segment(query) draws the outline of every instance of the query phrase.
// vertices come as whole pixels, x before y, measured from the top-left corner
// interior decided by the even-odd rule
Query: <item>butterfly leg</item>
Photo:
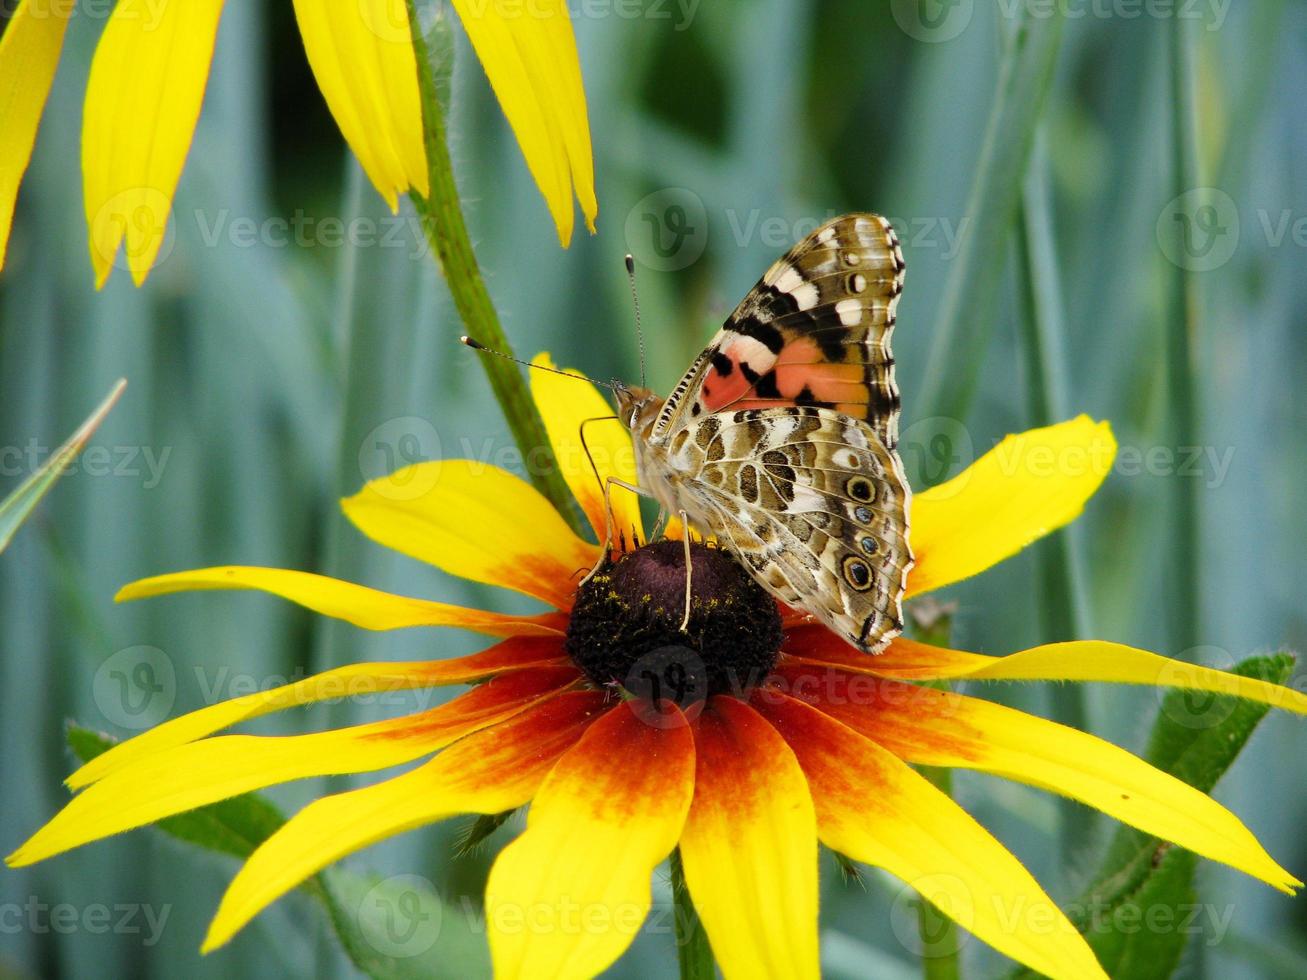
[[[687,631],[691,613],[692,585],[692,568],[691,545],[688,516],[685,510],[679,510],[678,515],[685,530],[682,540],[684,548],[686,574],[685,579],[685,596],[684,615],[678,631],[683,633]]]
[[[612,531],[613,517],[610,494],[612,486],[617,486],[642,496],[650,495],[644,489],[616,478],[609,476],[604,483],[605,535],[598,559],[595,565],[580,582],[580,586],[584,586],[598,571],[607,559],[612,548]]]

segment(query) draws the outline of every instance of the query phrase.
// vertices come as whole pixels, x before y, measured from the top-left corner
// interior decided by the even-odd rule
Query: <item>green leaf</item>
[[[61,446],[30,476],[0,504],[0,554],[4,551],[15,533],[39,502],[73,461],[116,403],[126,385],[126,380],[119,379],[107,396],[69,439]]]
[[[1160,980],[1173,974],[1193,930],[1204,923],[1191,915],[1198,908],[1193,883],[1198,858],[1193,853],[1132,828],[1122,827],[1115,835],[1090,887],[1065,908],[1068,917],[1083,934],[1113,980]],[[1151,735],[1146,757],[1150,762],[1203,792],[1209,792],[1235,759],[1270,707],[1234,697],[1173,690],[1167,694]],[[1292,673],[1295,658],[1287,653],[1247,659],[1232,672],[1283,684]],[[1018,971],[1017,977],[1035,976],[1030,971]]]
[[[488,975],[489,965],[483,929],[470,910],[444,901],[429,881],[417,875],[376,876],[333,869],[311,878],[300,887],[320,903],[346,955],[357,969],[378,980],[405,980],[418,977],[458,977]],[[154,826],[171,837],[200,848],[244,859],[286,822],[279,810],[258,793],[248,793],[159,821]],[[112,737],[70,724],[66,738],[75,755],[84,762],[105,752],[116,742]]]

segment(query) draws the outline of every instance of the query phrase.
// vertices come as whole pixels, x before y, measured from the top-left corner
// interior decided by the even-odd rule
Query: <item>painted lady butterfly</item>
[[[816,617],[861,650],[876,654],[903,629],[901,602],[913,558],[908,541],[909,488],[896,450],[900,405],[890,341],[906,268],[895,232],[886,218],[854,213],[831,221],[802,241],[768,270],[665,399],[642,387],[616,386],[619,414],[634,436],[641,490],[736,555],[756,580],[780,601]]]

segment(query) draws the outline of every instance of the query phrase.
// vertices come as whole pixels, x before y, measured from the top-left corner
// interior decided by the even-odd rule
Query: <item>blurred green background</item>
[[[1111,639],[1222,667],[1255,652],[1306,646],[1307,518],[1298,484],[1306,470],[1307,256],[1307,8],[1295,2],[1072,3],[1051,75],[1030,89],[1044,105],[1028,170],[1000,165],[972,190],[1018,14],[1045,4],[970,2],[578,0],[573,5],[594,137],[600,207],[597,233],[564,252],[477,63],[459,35],[453,97],[453,153],[480,258],[509,335],[524,357],[543,349],[597,377],[639,377],[622,253],[636,254],[652,384],[664,392],[766,265],[820,220],[848,210],[876,210],[896,220],[909,269],[895,340],[904,405],[904,453],[919,485],[956,471],[1006,433],[1081,411],[1112,421],[1124,454],[1076,529],[956,589],[955,644],[994,654],[1076,634]],[[396,591],[513,611],[530,607],[497,590],[475,588],[368,544],[344,522],[334,500],[402,461],[467,455],[513,467],[516,454],[474,355],[453,342],[462,330],[409,208],[392,218],[347,153],[307,69],[289,4],[231,0],[224,15],[203,114],[175,202],[175,229],[144,289],[119,268],[100,294],[92,289],[77,161],[81,100],[104,4],[75,17],[19,207],[0,295],[0,494],[13,489],[123,375],[131,385],[75,474],[66,477],[0,561],[0,850],[10,851],[63,803],[67,719],[122,736],[210,701],[342,662],[458,655],[477,648],[475,637],[424,630],[371,635],[258,595],[206,594],[114,607],[119,585],[156,572],[232,562],[318,570]],[[351,970],[303,895],[283,899],[225,949],[200,960],[197,946],[235,865],[142,830],[0,878],[0,976],[348,976]],[[1307,907],[1229,870],[1200,867],[1201,916],[1181,970],[1186,977],[1307,976]],[[963,774],[956,793],[1061,899],[1075,895],[1111,825],[1027,788]],[[912,913],[898,884],[874,874],[851,884],[823,864],[823,965],[829,977],[916,977]],[[1272,715],[1217,792],[1292,872],[1307,872],[1304,722]],[[447,902],[436,950],[449,977],[484,969],[476,913],[493,850],[454,860],[457,820],[361,853],[349,867],[425,877]],[[1087,727],[1139,750],[1160,700],[1153,691],[1098,686],[1079,702],[1064,689],[1007,686],[992,696]],[[1171,36],[1185,19],[1196,71],[1197,175],[1177,176]],[[611,976],[670,975],[676,964],[667,920],[644,932]],[[256,731],[287,732],[405,710],[388,703],[332,706],[260,723]],[[963,948],[969,976],[995,976],[1007,965],[973,940]],[[323,789],[299,783],[271,794],[291,810]],[[1177,373],[1194,391],[1192,418],[1176,411]],[[41,906],[73,906],[74,925],[55,928]],[[988,218],[1002,194],[1023,202],[1015,218]],[[119,911],[97,929],[84,914],[98,904]],[[1187,337],[1193,371],[1174,365]]]

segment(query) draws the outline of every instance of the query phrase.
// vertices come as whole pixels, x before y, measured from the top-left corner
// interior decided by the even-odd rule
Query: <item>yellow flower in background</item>
[[[121,247],[134,282],[142,283],[156,260],[167,231],[173,197],[194,134],[209,73],[224,0],[119,0],[108,20],[92,60],[83,115],[82,165],[91,257],[97,288],[106,281]],[[542,191],[564,247],[570,243],[573,227],[573,187],[591,231],[597,209],[587,114],[575,41],[563,0],[537,0],[529,5],[481,0],[456,0],[454,5],[521,146],[532,175]],[[307,58],[329,108],[372,183],[394,211],[400,195],[411,189],[424,196],[429,191],[416,63],[405,0],[293,0]],[[19,183],[30,159],[37,128],[59,58],[72,0],[20,0],[0,47],[0,241],[1,269]]]
[[[267,906],[332,863],[388,837],[460,814],[498,814],[530,803],[526,829],[499,853],[487,881],[485,918],[496,977],[591,976],[607,968],[629,946],[651,907],[650,877],[675,846],[688,888],[725,977],[818,977],[818,844],[892,873],[998,951],[1055,978],[1106,977],[1089,946],[1015,855],[913,765],[974,769],[1064,795],[1291,894],[1301,883],[1272,859],[1240,819],[1206,794],[1101,738],[999,704],[917,683],[947,679],[1090,681],[1162,685],[1219,692],[1307,714],[1307,698],[1295,690],[1102,641],[1061,642],[1003,656],[985,656],[897,638],[877,657],[857,652],[824,627],[773,602],[723,551],[694,544],[695,606],[688,633],[680,633],[685,570],[681,541],[644,545],[638,507],[614,497],[614,517],[631,544],[585,586],[576,581],[600,557],[529,483],[484,462],[448,460],[418,464],[368,484],[342,505],[357,529],[378,543],[463,578],[515,590],[550,607],[536,616],[511,616],[396,595],[300,571],[232,565],[159,576],[127,585],[120,600],[207,589],[260,589],[369,630],[454,625],[500,640],[471,657],[404,663],[360,663],[184,714],[111,749],[71,775],[72,800],[7,860],[24,866],[99,839],[244,792],[307,777],[379,771],[423,759],[422,765],[310,803],[256,849],[231,882],[203,944],[206,951],[223,945]],[[1075,518],[1109,472],[1116,448],[1108,426],[1083,417],[1010,437],[953,480],[917,495],[911,538],[918,561],[908,587],[912,597],[972,576]],[[450,702],[411,715],[305,735],[269,737],[219,733],[264,714],[334,698],[479,681]],[[609,411],[600,392],[577,381],[536,372],[533,390],[567,481],[600,537],[605,525],[602,499],[578,437],[581,420]],[[628,433],[613,426],[592,428],[587,444],[601,477],[636,478]],[[700,681],[696,698],[681,698],[663,662]],[[639,692],[655,676],[668,686]]]

